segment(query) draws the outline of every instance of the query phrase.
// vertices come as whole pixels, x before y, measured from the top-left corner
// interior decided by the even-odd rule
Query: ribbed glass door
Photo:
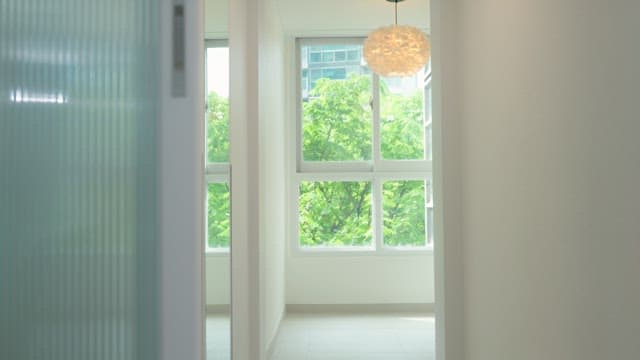
[[[0,359],[135,360],[157,359],[157,277],[156,124],[159,26],[158,1],[150,0],[0,0]]]

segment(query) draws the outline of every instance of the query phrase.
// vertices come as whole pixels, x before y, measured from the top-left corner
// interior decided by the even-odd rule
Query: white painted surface
[[[444,0],[432,0],[431,5],[432,27],[431,41],[432,39],[433,133],[434,199],[434,207],[439,210],[434,212],[434,255],[436,327],[436,356],[438,360],[464,360],[464,301],[463,254],[461,206],[461,185],[462,181],[461,168],[462,149],[460,137],[461,100],[459,94],[462,90],[462,75],[460,71],[460,5],[458,1]]]
[[[394,24],[394,8],[393,4],[383,0],[326,0],[322,1],[312,0],[277,0],[278,6],[281,16],[284,30],[290,32],[326,31],[339,32],[350,32],[356,30],[371,30],[380,26]],[[429,0],[408,0],[398,4],[398,19],[399,23],[425,28],[429,28]]]
[[[287,256],[287,304],[376,304],[399,303],[434,303],[433,272],[433,254],[423,255],[389,256]]]
[[[204,18],[205,16],[204,34],[206,39],[225,39],[228,37],[229,21],[229,2],[234,0],[203,0],[205,3],[205,9]]]
[[[167,360],[184,359],[202,359],[204,344],[204,303],[203,276],[204,216],[202,202],[204,193],[203,174],[203,136],[201,111],[204,107],[203,80],[204,59],[202,41],[202,0],[185,0],[185,60],[187,97],[181,98],[171,98],[172,50],[171,19],[173,0],[166,0],[158,3],[162,8],[162,27],[161,66],[159,96],[161,100],[159,125],[160,199],[160,215],[161,297],[161,359]]]
[[[260,12],[259,79],[260,153],[260,197],[261,211],[260,215],[261,269],[260,273],[262,344],[265,351],[276,334],[284,313],[285,305],[285,248],[286,226],[285,185],[286,177],[284,143],[285,128],[284,69],[284,40],[279,16],[274,1],[264,1]]]
[[[259,190],[260,186],[259,169],[259,121],[258,76],[259,0],[233,0],[229,4],[230,81],[230,156],[232,170],[232,231],[231,235],[232,249],[232,356],[234,360],[259,360],[261,351],[261,328],[255,324],[260,318],[260,289],[259,284],[261,265],[259,227],[260,217]]]
[[[286,257],[287,273],[285,277],[284,260],[277,257],[284,256],[284,239],[267,235],[265,239],[270,245],[265,250],[265,263],[269,265],[264,272],[266,330],[265,338],[268,342],[274,334],[285,304],[285,279],[286,277],[286,304],[407,304],[411,303],[424,304],[433,303],[435,299],[433,281],[433,254],[401,256],[326,256],[312,257],[306,256]],[[206,258],[207,298],[207,305],[215,305],[228,304],[229,294],[228,282],[219,280],[228,278],[228,258],[223,256],[210,256]]]
[[[206,272],[205,276],[206,282],[206,305],[228,305],[230,301],[231,282],[230,277],[230,264],[229,255],[216,255],[212,256],[206,256],[205,260]]]
[[[464,323],[464,356],[447,357],[447,360],[532,359],[627,360],[638,359],[640,326],[640,282],[636,279],[640,271],[640,228],[637,223],[640,212],[640,153],[637,88],[640,81],[639,2],[633,1],[544,0],[524,2],[489,0],[458,0],[453,2],[459,11],[445,19],[460,27],[459,36],[443,33],[442,43],[457,41],[458,50],[444,49],[441,64],[461,59],[458,77],[443,78],[442,112],[444,125],[449,121],[447,114],[452,113],[453,128],[444,128],[444,150],[445,167],[460,154],[461,211],[445,219],[445,232],[459,225],[462,236],[462,286]],[[449,88],[446,81],[459,82]],[[456,299],[446,298],[447,306]]]

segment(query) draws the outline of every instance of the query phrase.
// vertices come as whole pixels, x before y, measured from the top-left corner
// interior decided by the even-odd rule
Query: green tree
[[[371,98],[371,78],[367,75],[352,75],[346,80],[319,79],[310,93],[309,99],[303,103],[303,156],[306,161],[366,161],[372,159]],[[372,243],[371,204],[371,183],[364,181],[324,181],[320,182],[301,182],[299,203],[300,241],[303,246],[366,246]],[[421,90],[409,95],[392,94],[383,81],[381,87],[381,150],[383,158],[396,160],[419,159],[423,157],[424,147],[422,115],[423,103]],[[419,246],[425,244],[425,194],[423,181],[388,181],[383,184],[383,233],[386,246]],[[229,100],[213,92],[208,95],[206,121],[207,135],[207,156],[209,162],[229,162]],[[230,221],[229,184],[217,183],[208,186],[208,245],[214,248],[227,247],[229,243]]]
[[[206,140],[207,158],[208,162],[229,162],[229,103],[227,98],[221,96],[214,92],[210,92],[207,97],[206,126],[207,136]],[[224,248],[229,246],[230,240],[230,197],[229,184],[223,183],[210,183],[208,187],[207,212],[207,236],[208,246],[212,248]]]
[[[372,159],[371,130],[371,88],[370,77],[366,75],[352,75],[346,80],[319,79],[310,93],[309,99],[303,104],[303,154],[306,161],[359,161]],[[299,207],[300,211],[300,241],[303,246],[366,246],[372,242],[371,216],[371,182],[321,182],[303,182],[300,187]],[[392,94],[383,82],[381,93],[381,130],[382,138],[381,149],[384,159],[421,159],[424,153],[422,105],[422,92],[417,91],[409,96]],[[425,216],[424,181],[390,181],[383,184],[383,197],[384,219],[383,230],[386,246],[417,246],[425,244]]]
[[[229,162],[229,103],[227,98],[221,96],[214,92],[210,92],[207,98],[206,125],[207,139],[206,143],[207,153],[207,158],[208,162]]]
[[[371,134],[370,77],[353,74],[346,80],[319,79],[310,93],[310,100],[303,103],[303,156],[306,161],[347,161],[370,160],[372,155],[371,140]]]

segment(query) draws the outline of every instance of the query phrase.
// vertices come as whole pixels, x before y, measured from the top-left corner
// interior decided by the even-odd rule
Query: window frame
[[[205,136],[204,140],[205,144],[203,157],[204,165],[204,184],[205,188],[204,192],[206,196],[204,200],[205,227],[204,246],[206,256],[227,256],[230,254],[231,244],[227,247],[223,248],[215,248],[209,247],[208,236],[208,201],[209,197],[208,186],[213,183],[224,183],[231,184],[231,166],[229,162],[209,162],[208,157],[208,149],[206,145],[208,139],[206,118],[207,104],[205,100],[205,117],[203,124],[204,128],[203,132]],[[229,48],[227,39],[208,39],[204,41],[205,69],[205,99],[208,95],[207,81],[208,75],[207,50],[211,48]]]
[[[431,133],[431,99],[427,97],[431,92],[431,69],[428,65],[422,84],[424,113],[423,112],[425,158],[421,160],[393,160],[383,159],[381,151],[380,92],[380,77],[371,71],[372,141],[372,159],[361,161],[327,161],[319,162],[303,161],[303,140],[302,115],[303,106],[302,67],[301,49],[306,46],[333,45],[362,45],[365,37],[295,37],[295,57],[293,75],[295,82],[295,154],[294,169],[291,179],[289,193],[291,228],[290,250],[293,255],[304,256],[343,255],[347,256],[360,255],[417,255],[433,252],[433,229],[429,228],[429,211],[433,217],[433,169],[431,156],[427,157],[427,150],[433,140],[428,138]],[[300,184],[305,181],[370,181],[372,192],[372,247],[303,247],[300,243],[299,203]],[[383,182],[388,181],[402,181],[405,180],[425,181],[425,229],[425,245],[417,247],[384,247],[383,230]]]

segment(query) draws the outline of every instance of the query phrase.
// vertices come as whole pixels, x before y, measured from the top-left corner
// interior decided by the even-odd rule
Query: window
[[[229,252],[230,236],[230,222],[229,135],[229,51],[226,41],[218,40],[207,40],[205,46],[206,82],[205,86],[206,100],[205,125],[206,147],[206,168],[205,173],[207,186],[206,213],[206,248],[208,253],[225,253]]]
[[[298,252],[341,251],[389,252],[429,249],[433,241],[433,208],[431,198],[431,167],[430,72],[426,70],[407,78],[382,78],[370,72],[362,58],[362,39],[346,38],[328,39],[297,39],[298,67],[296,71],[300,79],[309,74],[310,82],[302,82],[298,94],[296,171],[293,176],[292,197],[295,218],[293,249]],[[315,53],[321,55],[320,59],[329,59],[324,55],[329,52],[335,62],[331,64],[315,64],[311,61],[304,61],[301,57]],[[345,66],[335,67],[338,61],[345,62]]]

